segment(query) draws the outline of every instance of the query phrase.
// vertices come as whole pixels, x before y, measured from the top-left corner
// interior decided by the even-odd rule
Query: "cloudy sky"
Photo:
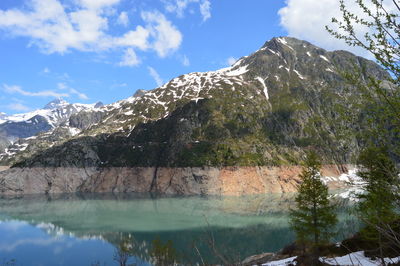
[[[330,18],[339,16],[338,0],[156,0],[0,0],[0,111],[9,114],[28,111],[41,107],[56,97],[61,97],[70,102],[92,103],[98,101],[109,103],[131,96],[138,89],[152,89],[175,77],[189,72],[215,70],[229,65],[241,57],[249,54],[258,49],[268,40],[276,36],[292,36],[307,40],[329,50],[340,49],[348,49],[344,44],[330,37],[325,31],[324,26],[330,23]]]

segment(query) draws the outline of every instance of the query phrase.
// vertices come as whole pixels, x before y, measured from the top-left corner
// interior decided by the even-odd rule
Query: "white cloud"
[[[69,97],[69,94],[65,93],[60,93],[53,91],[49,90],[36,92],[30,92],[22,89],[21,87],[13,85],[14,86],[10,86],[6,84],[3,84],[3,91],[10,94],[19,94],[24,96],[35,97],[52,97],[56,98],[63,97]]]
[[[203,21],[205,21],[211,18],[211,2],[208,0],[163,0],[164,5],[167,12],[174,13],[176,14],[178,18],[183,18],[186,10],[188,9],[189,5],[193,3],[197,3],[199,5],[199,9],[201,16],[202,14]]]
[[[12,9],[4,11],[0,9],[0,28],[6,29],[12,34],[16,36],[22,36],[31,38],[31,44],[36,45],[42,49],[45,53],[65,53],[71,48],[79,50],[93,50],[104,37],[103,31],[107,29],[108,23],[107,18],[101,16],[101,12],[97,10],[81,9],[76,9],[68,13],[60,2],[56,0],[32,0],[29,5],[29,9]]]
[[[127,12],[121,12],[117,20],[117,23],[126,27],[127,25],[128,27],[129,22],[129,18]]]
[[[150,67],[148,67],[149,72],[150,76],[154,79],[158,87],[162,86],[163,85],[163,81],[158,73],[154,68]]]
[[[114,9],[112,13],[113,6],[118,4],[121,0],[75,0],[68,6],[63,6],[59,0],[31,0],[22,8],[16,9],[0,10],[0,29],[7,31],[12,36],[29,37],[30,44],[39,47],[43,53],[58,53],[62,54],[74,50],[89,52],[98,52],[110,50],[125,51],[134,51],[131,49],[148,50],[155,51],[161,58],[179,49],[182,40],[182,34],[164,15],[158,12],[142,12],[143,25],[136,25],[135,29],[123,33],[119,35],[113,34],[109,24],[110,17],[123,25],[128,25],[129,18],[126,12],[117,13]]]
[[[73,94],[77,95],[79,99],[86,100],[90,99],[89,98],[86,94],[80,92],[75,89],[71,88],[69,88],[69,92],[72,94]]]
[[[119,3],[122,0],[76,0],[81,6],[90,9],[100,9],[106,7],[112,6]]]
[[[128,84],[126,83],[114,83],[116,84],[112,84],[111,87],[112,88],[123,88],[128,86]]]
[[[141,63],[137,56],[135,52],[132,48],[128,48],[125,52],[124,57],[123,55],[122,61],[118,64],[121,66],[135,66]]]
[[[5,107],[7,108],[14,111],[29,111],[30,109],[29,107],[24,105],[20,103],[13,103],[9,104]]]
[[[152,49],[154,49],[160,57],[164,57],[173,52],[179,48],[183,38],[180,32],[171,22],[166,19],[164,15],[158,12],[142,12],[141,16],[144,21],[148,23],[148,27],[150,30],[150,35],[155,39],[151,45]]]
[[[75,95],[80,99],[85,100],[89,99],[87,95],[83,93],[82,93],[75,89],[70,87],[64,83],[58,83],[57,86],[59,90],[63,90],[67,92],[58,92],[50,90],[41,91],[37,92],[33,92],[27,91],[21,88],[20,86],[3,84],[3,91],[9,94],[18,94],[23,96],[32,97],[45,97],[62,98],[62,97],[66,98],[72,96],[70,95]]]
[[[165,3],[165,7],[168,12],[175,13],[179,18],[183,18],[184,17],[184,13],[190,3],[196,3],[199,1],[197,0],[168,0],[170,1],[165,0],[164,3]]]
[[[344,41],[333,38],[326,30],[325,27],[327,25],[336,30],[338,29],[331,23],[331,19],[334,17],[341,20],[342,16],[339,6],[339,0],[321,0],[317,1],[313,0],[286,0],[286,6],[279,11],[282,26],[286,29],[289,35],[301,39],[307,40],[326,49],[331,50],[343,49],[348,50],[360,55],[369,56],[367,52],[357,47],[349,47]],[[362,17],[364,16],[356,1],[344,1],[349,10]],[[366,32],[367,28],[357,25],[353,25],[356,32],[360,33],[360,36]],[[366,1],[367,5],[369,5],[370,1]],[[391,10],[390,6],[386,9]]]
[[[59,90],[64,90],[68,89],[68,85],[67,87],[66,83],[58,83],[57,86]]]
[[[115,39],[114,41],[116,45],[121,46],[129,46],[138,48],[142,50],[146,50],[149,48],[150,44],[148,43],[148,39],[150,35],[150,33],[149,29],[147,29],[141,26],[137,26],[135,30],[134,31],[132,30],[126,33],[121,37]]]
[[[185,66],[190,66],[190,60],[189,59],[185,54],[182,59],[182,64]]]
[[[200,7],[200,12],[203,18],[203,21],[205,21],[211,18],[211,4],[209,0],[205,0],[201,2]]]
[[[73,81],[69,74],[64,72],[65,73],[58,73],[54,71],[47,67],[46,67],[38,74],[40,74],[48,78],[56,79],[56,80],[72,82]]]
[[[229,57],[227,60],[227,64],[230,66],[234,64],[237,60],[237,59],[233,57]]]
[[[58,89],[62,90],[66,90],[71,94],[76,95],[79,99],[83,100],[87,100],[90,98],[87,95],[75,89],[70,87],[65,83],[58,83],[57,85]],[[65,97],[69,97],[69,95],[67,96],[63,96]]]

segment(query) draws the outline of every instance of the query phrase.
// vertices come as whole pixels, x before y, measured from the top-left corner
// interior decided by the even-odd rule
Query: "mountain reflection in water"
[[[155,245],[167,246],[168,240],[179,261],[192,264],[204,260],[213,264],[219,260],[210,247],[211,241],[215,242],[216,248],[221,255],[236,261],[257,253],[277,251],[292,241],[294,236],[288,226],[288,210],[293,201],[294,194],[260,195],[237,197],[171,197],[165,196],[159,197],[148,194],[66,194],[62,195],[49,195],[14,197],[2,197],[0,201],[0,262],[15,259],[17,265],[119,265],[121,260],[128,259],[129,263],[144,265],[148,264]],[[340,232],[336,239],[341,239],[358,228],[355,219],[347,213],[347,203],[343,202],[339,212]]]

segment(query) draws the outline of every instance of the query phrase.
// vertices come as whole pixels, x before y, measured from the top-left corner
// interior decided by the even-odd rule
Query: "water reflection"
[[[153,262],[163,256],[162,250],[176,251],[176,258],[183,262],[192,263],[201,261],[216,262],[226,259],[239,259],[261,252],[276,251],[292,241],[294,234],[288,229],[287,212],[294,195],[263,195],[240,197],[162,197],[147,194],[68,194],[67,195],[8,197],[0,198],[0,259],[17,259],[17,264],[42,265],[126,265],[134,263],[143,264]],[[342,232],[355,231],[353,219],[342,210],[340,216]],[[159,252],[155,252],[157,244]]]

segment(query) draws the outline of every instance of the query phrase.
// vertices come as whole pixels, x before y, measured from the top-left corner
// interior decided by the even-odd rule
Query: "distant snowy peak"
[[[70,104],[66,101],[60,98],[59,98],[57,99],[56,99],[52,101],[45,105],[43,109],[54,109],[63,107],[68,105]]]
[[[293,51],[297,50],[299,47],[324,50],[306,41],[290,37],[275,37],[270,40],[265,42],[265,43],[261,49],[262,50],[264,50],[270,48],[275,48],[276,51],[280,49],[276,49],[277,47],[282,46],[280,47],[285,47]]]
[[[18,123],[23,122],[32,123],[32,118],[39,116],[44,118],[49,124],[52,127],[58,126],[58,125],[66,120],[73,114],[86,110],[90,110],[102,107],[103,105],[102,103],[88,104],[82,104],[78,103],[74,104],[71,104],[61,99],[57,99],[52,101],[45,105],[44,109],[39,109],[31,112],[11,115],[9,116],[4,115],[0,117],[0,124],[9,123]]]
[[[100,101],[94,104],[94,108],[100,108],[104,106],[104,104]]]

